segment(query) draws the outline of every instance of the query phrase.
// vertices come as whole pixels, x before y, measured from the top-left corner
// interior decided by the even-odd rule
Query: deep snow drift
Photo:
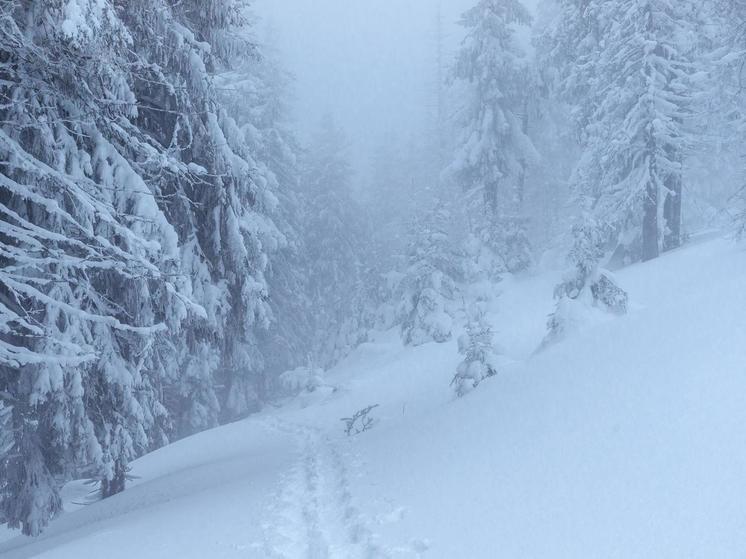
[[[2,559],[29,557],[72,558],[103,556],[109,558],[448,558],[736,558],[746,552],[746,251],[729,241],[715,240],[692,246],[616,274],[632,300],[629,316],[598,318],[539,354],[532,353],[541,341],[557,273],[503,281],[490,318],[504,356],[502,371],[462,399],[455,399],[449,385],[459,359],[455,342],[402,349],[397,332],[382,333],[325,376],[328,386],[241,422],[189,438],[136,461],[132,473],[138,477],[124,494],[82,507],[87,487],[73,483],[66,489],[67,511],[39,540],[16,538],[0,543]],[[376,427],[355,437],[345,437],[340,418],[375,403]]]

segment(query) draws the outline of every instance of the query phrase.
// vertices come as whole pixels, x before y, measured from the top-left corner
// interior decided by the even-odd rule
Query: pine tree
[[[413,234],[408,253],[408,265],[401,283],[401,301],[398,311],[402,340],[406,345],[420,345],[433,341],[442,343],[452,338],[454,304],[457,294],[458,284],[463,278],[463,264],[464,258],[453,231],[452,213],[442,203],[438,203],[425,217],[415,222]]]
[[[503,259],[504,268],[510,271],[521,271],[531,264],[531,251],[525,232],[525,221],[522,215],[527,168],[539,158],[527,133],[528,99],[534,86],[528,58],[515,37],[517,27],[527,28],[531,23],[531,16],[519,0],[483,0],[463,15],[461,24],[467,29],[467,36],[458,55],[454,76],[458,84],[464,88],[463,96],[467,101],[458,111],[459,147],[450,169],[469,196],[477,237]]]
[[[468,321],[466,327],[466,333],[459,338],[459,353],[465,357],[457,368],[457,372],[451,383],[457,395],[462,397],[475,388],[485,380],[497,374],[496,358],[493,345],[493,333],[485,318],[483,309],[478,304],[468,310]]]
[[[314,340],[317,335],[309,276],[306,272],[313,264],[308,260],[307,237],[304,217],[310,204],[310,197],[301,183],[302,148],[294,132],[289,99],[293,85],[293,77],[284,69],[274,43],[273,30],[268,28],[266,41],[259,47],[259,56],[247,60],[235,70],[221,76],[224,104],[237,121],[257,161],[256,173],[266,181],[266,188],[279,200],[271,216],[281,234],[267,273],[272,319],[271,327],[261,334],[261,343],[266,369],[265,389],[277,388],[280,374],[306,364],[308,359],[314,352]]]
[[[216,425],[220,408],[214,386],[214,375],[219,365],[218,352],[213,341],[220,310],[225,304],[213,276],[201,238],[204,226],[197,210],[203,208],[200,197],[204,191],[216,191],[208,176],[207,166],[195,160],[195,152],[208,153],[209,147],[204,144],[206,132],[203,120],[207,118],[209,109],[216,110],[206,66],[205,43],[197,44],[193,30],[188,29],[168,4],[159,0],[133,0],[121,14],[132,36],[134,58],[133,89],[139,104],[134,125],[139,136],[139,142],[129,142],[124,146],[138,164],[138,171],[155,194],[160,206],[178,234],[179,258],[170,271],[178,287],[178,293],[163,293],[166,299],[174,297],[182,303],[171,311],[164,309],[173,336],[159,338],[150,348],[148,366],[161,371],[164,402],[175,420],[175,436],[182,436]]]
[[[0,95],[3,99],[0,135],[0,210],[3,214],[0,232],[0,392],[11,407],[3,412],[3,425],[10,425],[10,448],[0,456],[0,517],[29,534],[38,534],[60,509],[59,484],[74,475],[89,473],[100,478],[102,497],[123,490],[130,460],[167,442],[172,433],[183,435],[248,412],[258,405],[263,366],[256,333],[268,323],[270,314],[265,277],[269,251],[278,244],[279,234],[268,215],[277,200],[252,173],[257,166],[243,134],[219,103],[213,76],[254,52],[246,34],[246,3],[229,1],[168,3],[164,0],[133,0],[124,11],[108,1],[77,2],[77,12],[62,1],[0,2]]]
[[[365,339],[368,323],[366,299],[363,279],[365,270],[363,243],[368,236],[362,212],[352,197],[352,170],[346,153],[347,141],[331,115],[323,116],[320,128],[307,155],[302,182],[308,206],[303,216],[303,229],[305,236],[306,257],[310,267],[308,271],[311,300],[316,313],[315,321],[314,364],[324,367],[330,366]]]
[[[401,265],[407,242],[407,234],[406,225],[408,220],[419,211],[418,204],[420,197],[417,192],[420,181],[416,158],[397,142],[394,134],[388,134],[375,150],[371,162],[370,181],[364,193],[363,203],[371,223],[375,223],[373,245],[380,249],[376,257],[376,265],[382,271],[387,271]]]
[[[565,0],[557,23],[555,54],[559,56],[565,99],[575,107],[576,121],[581,131],[584,153],[574,173],[573,182],[582,206],[593,220],[610,225],[626,260],[655,258],[661,251],[679,246],[681,239],[682,162],[690,139],[685,122],[689,119],[694,68],[689,45],[681,41],[697,20],[690,2],[671,3],[666,0],[623,0],[619,2]]]
[[[170,391],[186,405],[197,401],[191,422],[235,419],[260,406],[264,364],[258,345],[258,333],[268,326],[271,318],[265,274],[268,262],[267,254],[278,245],[280,234],[269,216],[277,200],[253,170],[259,167],[242,131],[220,104],[214,82],[216,76],[234,69],[257,54],[248,34],[249,16],[247,3],[240,0],[223,0],[208,4],[192,1],[156,9],[128,10],[130,28],[137,30],[136,41],[140,51],[159,62],[145,67],[156,74],[140,81],[140,96],[149,100],[150,110],[141,111],[141,125],[168,147],[174,174],[161,182],[162,194],[172,202],[166,207],[174,222],[179,223],[183,265],[192,284],[185,287],[197,299],[183,337],[188,345],[178,344],[176,350],[181,359],[203,358],[189,369],[198,374],[186,387],[176,380]],[[224,388],[215,394],[216,384]]]
[[[0,466],[1,508],[8,524],[35,536],[59,510],[58,482],[91,462],[103,467],[102,432],[106,426],[95,413],[102,408],[120,412],[119,428],[129,430],[126,436],[135,435],[144,451],[148,435],[136,436],[156,429],[157,407],[148,408],[149,388],[130,356],[145,348],[165,327],[156,316],[140,310],[139,301],[151,299],[147,287],[154,283],[174,292],[163,272],[177,256],[176,235],[145,184],[115,145],[120,139],[132,140],[130,124],[135,112],[126,54],[131,38],[111,4],[103,2],[81,4],[80,17],[71,17],[64,2],[30,2],[13,10],[7,2],[2,5],[2,117],[0,151],[6,164],[0,172],[3,262],[0,278],[3,320],[0,390],[12,400],[13,448]],[[104,381],[126,388],[119,394],[104,390],[94,397],[85,391],[104,374]]]
[[[744,47],[746,45],[746,4],[738,0],[720,0],[708,5],[709,38],[713,44],[708,60],[714,69],[707,84],[709,86],[705,97],[710,103],[706,114],[708,130],[712,130],[713,142],[721,153],[727,150],[731,151],[729,165],[738,168],[739,175],[735,182],[739,185],[735,194],[728,192],[728,212],[732,219],[739,239],[746,235],[746,182],[743,171],[742,164],[732,165],[733,159],[743,159],[744,127],[746,115],[743,85]],[[723,167],[722,160],[715,163]]]

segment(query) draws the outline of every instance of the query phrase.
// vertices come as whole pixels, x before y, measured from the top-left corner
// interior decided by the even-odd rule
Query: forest
[[[290,453],[263,454],[262,445],[284,441],[303,455],[280,500],[304,505],[280,542],[244,547],[234,556],[263,558],[452,557],[463,546],[457,531],[440,549],[428,504],[444,483],[447,514],[464,515],[463,539],[475,542],[464,557],[735,557],[746,549],[743,531],[714,518],[723,547],[685,547],[687,518],[663,528],[659,547],[609,547],[579,539],[565,551],[505,545],[502,556],[487,548],[490,510],[458,505],[461,480],[493,477],[470,455],[512,440],[504,456],[534,442],[567,471],[549,435],[571,415],[542,415],[564,396],[574,410],[559,446],[593,458],[639,412],[639,435],[663,432],[651,448],[686,449],[686,435],[668,423],[674,404],[681,420],[707,426],[696,454],[746,466],[743,448],[707,446],[724,430],[743,446],[745,407],[728,399],[746,391],[744,300],[746,211],[746,4],[740,0],[405,0],[361,7],[340,1],[259,0],[0,0],[0,531],[0,556],[36,557],[26,545],[50,531],[44,557],[79,557],[95,551],[94,540],[65,555],[66,540],[105,520],[150,506],[144,487],[157,456],[173,458],[173,474],[204,450],[230,463],[229,446],[245,448],[246,464],[296,464]],[[669,482],[682,463],[701,473],[700,497],[742,523],[746,469],[718,497],[705,481],[725,471],[708,462],[649,462],[634,435],[622,434],[620,471]],[[282,18],[297,17],[296,31],[319,45],[327,32],[300,21],[300,4],[339,30],[398,68],[341,67],[293,44]],[[355,487],[356,463],[346,452],[369,456],[370,472],[358,476],[392,488],[415,474],[393,457],[429,468],[443,455],[448,462],[428,490],[412,493],[408,516],[378,511],[375,490]],[[646,493],[662,519],[689,495],[670,488]],[[388,31],[340,16],[342,12],[402,14]],[[463,431],[416,431],[431,415]],[[328,79],[346,73],[359,89],[333,91]],[[405,45],[397,30],[417,25],[417,50]],[[613,413],[608,433],[586,434],[588,426]],[[72,486],[86,503],[83,513],[68,506]],[[510,492],[507,472],[496,487],[493,504]],[[153,557],[192,557],[186,553],[150,547]],[[620,478],[599,466],[594,472],[601,484]],[[465,534],[471,519],[484,529],[480,540]],[[122,557],[141,556],[132,543],[120,544]],[[332,496],[355,514],[331,513]],[[581,505],[575,531],[595,508]],[[535,518],[555,505],[546,503],[524,513]],[[193,557],[234,557],[210,548]],[[227,478],[253,480],[250,467]],[[418,83],[395,83],[396,70]],[[254,524],[278,524],[257,512]],[[60,532],[78,514],[75,532]],[[621,529],[639,535],[626,516]],[[194,512],[209,515],[217,501]]]

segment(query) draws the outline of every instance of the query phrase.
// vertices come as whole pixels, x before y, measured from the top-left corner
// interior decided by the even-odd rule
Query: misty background
[[[717,539],[746,550],[741,522],[746,488],[744,440],[746,261],[737,238],[746,238],[746,1],[734,0],[0,0],[0,526],[0,557],[37,557],[37,543],[61,559],[85,557],[325,557],[493,557],[495,540],[506,545],[505,557],[656,557],[736,557],[709,545]],[[703,527],[716,536],[692,552]],[[125,517],[142,527],[108,531]],[[702,492],[712,478],[723,485]]]
[[[294,111],[301,137],[307,141],[317,128],[323,113],[331,111],[348,136],[356,171],[364,178],[369,171],[368,158],[377,145],[388,135],[404,142],[416,139],[426,131],[434,112],[437,71],[436,49],[439,17],[442,22],[445,72],[449,68],[455,51],[463,36],[463,29],[458,23],[462,13],[473,3],[468,0],[382,0],[374,2],[350,0],[257,0],[253,7],[260,20],[259,40],[275,42],[288,69],[294,75]]]

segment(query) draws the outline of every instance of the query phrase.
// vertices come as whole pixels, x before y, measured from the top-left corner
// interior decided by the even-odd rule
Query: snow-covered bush
[[[371,411],[378,407],[378,404],[374,404],[357,411],[350,417],[340,419],[345,425],[345,433],[349,436],[359,434],[372,428],[376,422],[375,418],[370,416]]]
[[[521,272],[530,268],[533,263],[533,250],[526,231],[526,219],[517,218],[503,217],[501,231],[501,241],[499,245],[498,253],[502,260],[506,271],[513,273]]]
[[[326,385],[324,381],[322,369],[307,366],[305,367],[299,367],[293,370],[287,371],[281,374],[278,379],[283,393],[289,395],[294,396],[306,392],[313,392]]]
[[[493,333],[490,326],[485,319],[483,310],[476,304],[469,312],[470,317],[466,327],[466,333],[458,338],[459,353],[464,356],[451,383],[457,395],[461,397],[477,387],[482,381],[497,374],[496,356],[493,344]]]
[[[590,290],[594,301],[596,305],[611,313],[620,315],[626,314],[628,307],[628,294],[619,286],[611,273],[605,270],[599,270],[594,278],[591,278],[590,285]]]
[[[493,216],[485,215],[480,219],[475,219],[476,236],[486,254],[482,257],[488,266],[486,270],[490,279],[494,281],[499,279],[505,273],[518,273],[528,270],[534,263],[533,250],[526,231],[527,220],[509,215]]]
[[[573,326],[584,321],[586,313],[591,309],[596,308],[609,313],[620,315],[627,313],[628,303],[628,294],[619,286],[610,272],[600,268],[600,263],[606,254],[604,248],[610,236],[609,229],[591,221],[587,222],[574,228],[574,244],[569,256],[573,269],[555,289],[556,309],[548,321],[548,333],[542,345],[548,344],[559,339]]]
[[[447,342],[452,336],[452,318],[446,310],[446,300],[442,290],[444,280],[442,274],[436,271],[432,274],[428,287],[424,287],[411,295],[409,301],[410,305],[408,310],[406,319],[402,325],[402,336],[406,345],[420,345],[433,341],[439,343]],[[446,286],[447,291],[452,293],[452,286]]]
[[[378,282],[376,292],[372,294],[371,301],[375,306],[374,319],[373,327],[378,330],[387,330],[397,324],[397,320],[399,317],[399,309],[402,299],[402,291],[404,287],[405,274],[398,271],[390,271],[381,275],[381,280]]]

